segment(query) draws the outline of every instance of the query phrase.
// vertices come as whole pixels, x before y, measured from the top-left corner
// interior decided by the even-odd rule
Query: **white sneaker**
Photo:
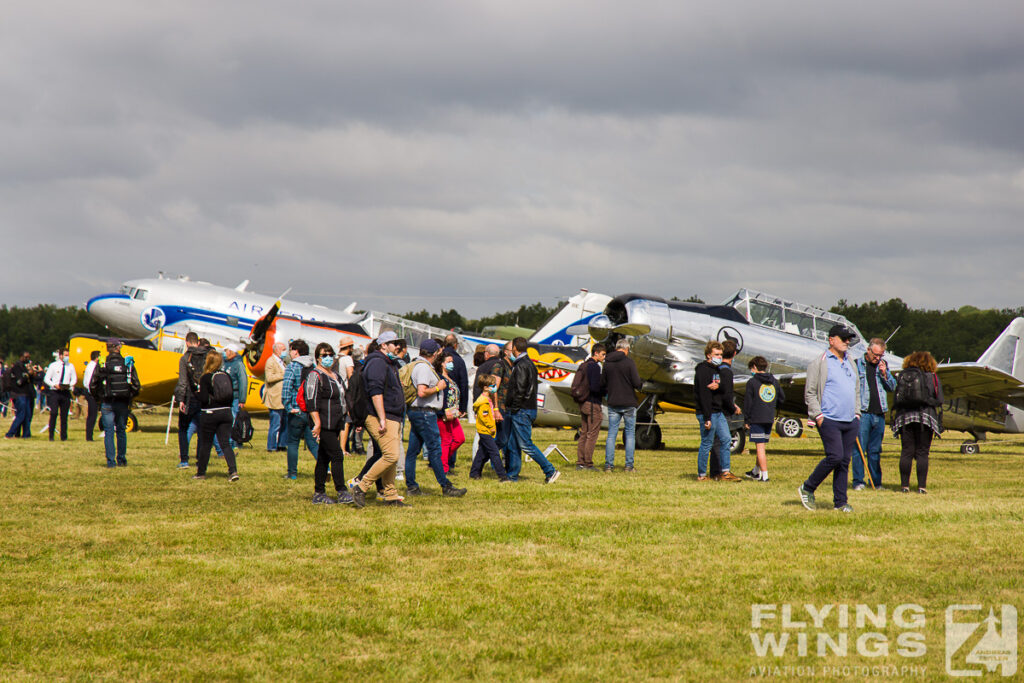
[[[853,490],[858,491],[860,491],[865,490],[866,486],[863,484],[859,484],[855,486],[854,485]]]
[[[403,481],[405,480],[404,473],[397,473],[395,479],[397,481]]]

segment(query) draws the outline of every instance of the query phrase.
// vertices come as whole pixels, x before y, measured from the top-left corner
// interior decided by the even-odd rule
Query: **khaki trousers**
[[[365,422],[365,429],[381,453],[381,457],[377,461],[363,477],[358,485],[364,493],[374,486],[379,478],[383,486],[382,495],[385,500],[396,500],[398,496],[395,481],[398,460],[402,453],[401,428],[401,423],[390,419],[386,420],[386,432],[382,437],[379,433],[380,424],[376,415],[369,415]]]
[[[600,431],[602,419],[602,403],[588,401],[580,405],[581,422],[580,435],[577,450],[577,465],[593,466],[592,458]]]

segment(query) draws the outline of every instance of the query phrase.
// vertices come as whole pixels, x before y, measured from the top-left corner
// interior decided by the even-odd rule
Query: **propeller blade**
[[[579,325],[574,325],[566,328],[566,332],[570,335],[575,336],[589,336],[590,332],[589,330],[589,326],[585,324],[581,324]]]
[[[647,334],[651,331],[651,327],[649,325],[637,323],[626,323],[615,327],[611,330],[613,333],[628,336],[635,336]]]
[[[265,315],[256,321],[252,328],[250,335],[253,345],[259,344],[263,341],[267,331],[275,319],[281,307],[281,302],[279,299]]]

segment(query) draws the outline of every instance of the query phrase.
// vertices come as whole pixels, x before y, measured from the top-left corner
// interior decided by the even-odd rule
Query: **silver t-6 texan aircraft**
[[[742,289],[721,305],[698,304],[636,294],[618,295],[607,304],[602,315],[592,317],[586,325],[568,330],[577,335],[585,329],[595,340],[613,344],[625,335],[634,337],[631,356],[636,363],[647,395],[638,414],[637,447],[656,448],[661,442],[661,431],[655,420],[658,401],[694,407],[693,379],[695,366],[704,359],[703,349],[708,340],[735,340],[739,352],[733,365],[739,400],[743,395],[743,386],[749,378],[748,361],[756,355],[764,356],[785,388],[786,400],[778,429],[784,436],[798,436],[806,419],[803,390],[807,365],[827,349],[827,330],[838,322],[859,334],[849,351],[855,358],[863,355],[867,345],[856,327],[841,315],[754,290]],[[976,363],[942,364],[938,370],[946,401],[943,410],[945,428],[968,432],[974,438],[961,446],[962,453],[975,453],[987,433],[1018,433],[1024,430],[1024,368],[1020,346],[1024,328],[1024,318],[1015,318]],[[902,358],[886,353],[885,362],[896,372],[902,367]],[[734,434],[734,450],[742,449],[743,434],[739,429]]]

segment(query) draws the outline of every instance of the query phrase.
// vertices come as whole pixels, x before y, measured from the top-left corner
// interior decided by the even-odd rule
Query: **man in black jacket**
[[[637,406],[636,392],[643,386],[635,364],[629,356],[630,342],[624,338],[617,341],[614,351],[607,354],[602,374],[602,386],[607,392],[609,424],[605,447],[605,459],[604,472],[611,472],[614,468],[614,454],[620,421],[624,422],[625,440],[625,471],[631,474],[634,470],[635,433]]]
[[[15,362],[8,371],[11,384],[10,394],[14,404],[15,416],[5,438],[31,438],[31,422],[36,394],[34,386],[37,376],[41,375],[41,369],[31,364],[31,355],[29,351],[24,351],[19,361]]]
[[[696,365],[694,377],[694,389],[697,408],[696,416],[700,427],[701,441],[698,453],[698,481],[709,481],[708,472],[708,459],[711,448],[716,436],[721,441],[722,481],[741,481],[729,471],[730,464],[729,451],[731,447],[731,438],[727,421],[723,412],[723,406],[725,402],[725,391],[722,386],[722,374],[720,370],[722,363],[722,344],[713,340],[707,343],[705,349],[706,360]]]
[[[532,428],[537,412],[537,369],[528,354],[528,341],[522,337],[518,337],[512,341],[513,365],[508,382],[508,392],[506,396],[507,419],[511,420],[511,431],[507,447],[509,466],[506,472],[512,481],[517,481],[522,466],[521,451],[525,450],[532,459],[539,464],[545,476],[545,483],[552,483],[558,479],[560,474],[532,441]]]
[[[601,343],[595,343],[591,350],[591,356],[577,369],[577,373],[585,373],[589,393],[586,400],[580,403],[581,424],[577,449],[577,469],[594,470],[593,456],[603,417],[602,410],[604,391],[602,384],[602,366],[607,354],[605,345]]]
[[[185,336],[186,351],[179,360],[179,377],[174,392],[174,397],[179,405],[178,427],[179,459],[178,467],[184,469],[189,467],[189,447],[191,438],[199,431],[201,408],[198,398],[198,382],[203,373],[203,368],[207,354],[210,350],[208,345],[202,345],[197,333],[190,331]],[[217,445],[218,455],[220,455],[219,443]]]
[[[116,339],[107,340],[108,354],[102,365],[98,366],[92,375],[89,390],[100,402],[101,420],[104,430],[104,444],[108,468],[126,466],[126,427],[132,400],[139,392],[140,382],[134,365],[121,356],[121,341]],[[115,456],[115,436],[116,438],[116,459]]]

